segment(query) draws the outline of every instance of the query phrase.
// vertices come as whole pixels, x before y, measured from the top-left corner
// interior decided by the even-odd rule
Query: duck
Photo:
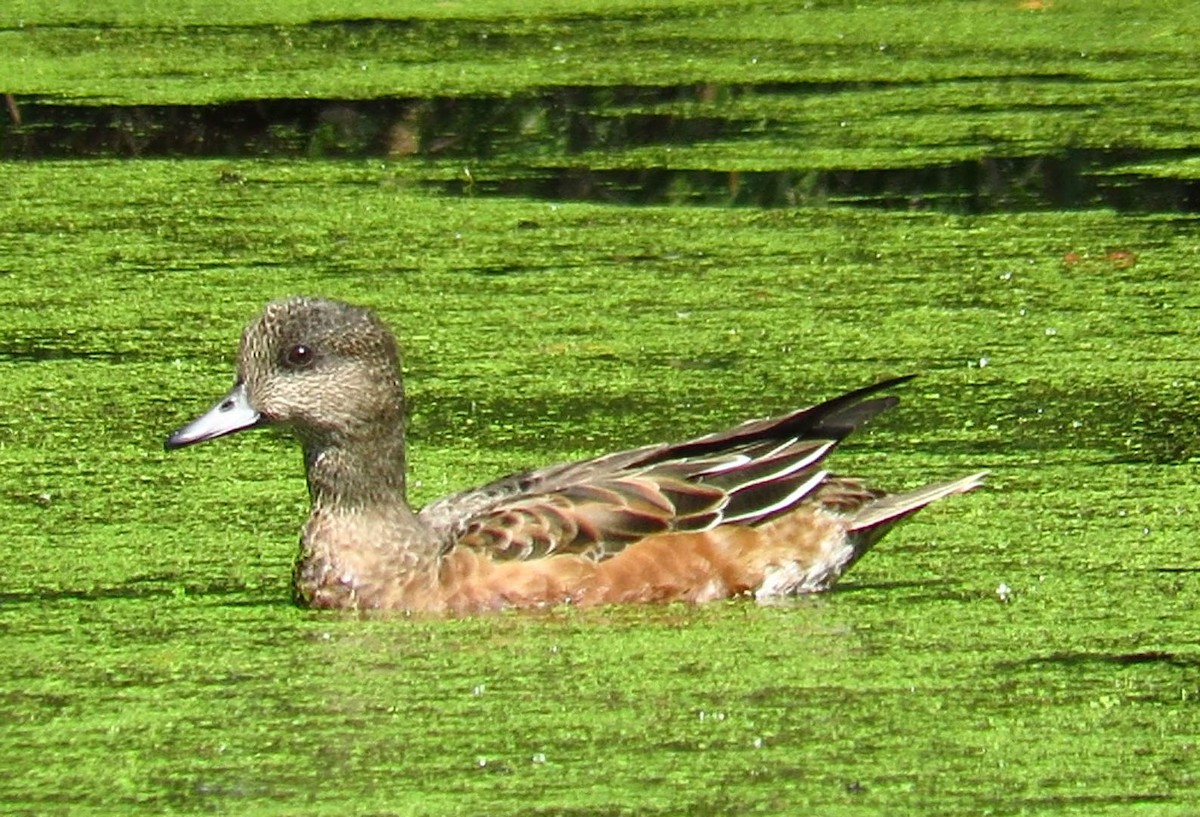
[[[464,616],[508,609],[639,603],[704,602],[744,596],[763,602],[827,590],[895,524],[935,501],[978,488],[986,471],[894,494],[827,470],[825,461],[845,437],[899,401],[881,393],[911,380],[914,374],[886,379],[814,405],[680,442],[654,444],[517,473],[444,497],[415,510],[406,496],[405,435],[406,404],[398,345],[388,326],[372,310],[329,299],[294,297],[271,302],[242,331],[233,388],[206,412],[169,435],[164,444],[169,451],[266,425],[288,428],[301,443],[311,504],[292,576],[296,602],[313,608]]]

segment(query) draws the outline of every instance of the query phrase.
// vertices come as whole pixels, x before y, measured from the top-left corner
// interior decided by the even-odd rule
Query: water
[[[1195,231],[1186,197],[1137,197],[1137,206],[996,198],[997,206],[846,207],[814,195],[805,206],[692,207],[689,196],[640,206],[469,185],[449,196],[462,156],[304,158],[284,150],[277,157],[102,158],[0,163],[0,501],[2,508],[0,800],[6,813],[470,814],[891,813],[1191,814],[1196,803],[1200,678],[1195,641]],[[238,331],[267,298],[316,293],[375,306],[398,331],[412,400],[412,490],[418,503],[516,469],[694,433],[827,397],[887,375],[921,372],[892,411],[836,454],[834,467],[898,488],[990,467],[989,488],[941,503],[894,531],[831,594],[770,608],[750,604],[564,611],[452,621],[326,615],[289,604],[289,571],[306,505],[299,450],[266,431],[166,455],[161,438],[228,388]],[[898,13],[930,38],[917,52],[807,49],[776,81],[798,82],[818,71],[872,90],[874,59],[914,81],[907,119],[937,130],[947,100],[965,98],[937,78],[973,67],[1022,78],[1021,64],[1061,70],[1075,48],[1130,57],[1079,62],[1118,90],[1136,78],[1145,103],[1127,105],[1114,148],[1151,149],[1157,113],[1178,102],[1187,16],[1097,4],[1094,12],[970,6],[982,18],[1012,23],[983,58],[963,59],[972,17],[932,6]],[[779,36],[832,38],[831,14],[855,44],[880,38],[880,10],[828,4],[820,27],[797,11]],[[770,152],[791,127],[767,122],[740,144],[747,157],[780,172],[867,167]],[[894,143],[876,110],[877,169],[924,167],[943,155]],[[696,72],[730,82],[732,43],[756,30],[748,14],[714,23],[727,39]],[[199,43],[309,41],[321,33],[288,27],[195,33]],[[471,168],[480,180],[536,165],[511,136]],[[570,156],[585,166],[635,165],[650,147],[594,144]],[[776,94],[779,111],[837,107],[837,88]],[[132,16],[111,36],[161,43],[175,33]],[[29,72],[18,92],[69,94],[65,75]],[[990,103],[1007,129],[1029,112],[1019,97]],[[111,69],[91,74],[102,96],[136,84]],[[593,69],[625,84],[619,47]],[[1188,163],[1172,159],[1152,169],[1186,187]],[[626,61],[669,25],[637,27]],[[617,97],[597,114],[624,118],[633,103]],[[450,84],[458,74],[431,57],[424,64]],[[1096,84],[1081,77],[1082,105],[1095,105]],[[493,51],[496,64],[525,53],[511,44]],[[373,42],[392,48],[396,32],[383,25]],[[704,167],[727,176],[736,168],[717,157]],[[1068,98],[1075,81],[1056,77],[1054,88]],[[327,72],[331,99],[347,76]],[[1036,53],[1026,36],[1060,44]],[[146,82],[145,103],[168,87]],[[280,89],[295,77],[264,73]]]

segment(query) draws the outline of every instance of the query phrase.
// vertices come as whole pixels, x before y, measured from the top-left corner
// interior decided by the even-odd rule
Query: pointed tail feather
[[[964,493],[979,487],[988,472],[983,471],[949,482],[929,485],[907,492],[886,495],[862,508],[854,517],[849,528],[851,533],[872,529],[882,524],[893,523],[913,513],[938,499],[955,494]]]
[[[953,481],[929,485],[910,491],[887,495],[863,507],[852,519],[847,532],[854,545],[855,554],[852,561],[856,560],[889,531],[893,525],[935,501],[954,494],[966,493],[980,486],[988,472],[982,471]]]

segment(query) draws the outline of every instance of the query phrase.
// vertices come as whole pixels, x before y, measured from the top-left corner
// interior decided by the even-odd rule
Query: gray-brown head
[[[376,438],[385,428],[402,434],[404,403],[396,344],[389,329],[368,310],[335,301],[305,298],[293,298],[270,303],[244,330],[238,356],[236,386],[208,412],[168,437],[166,448],[177,448],[265,424],[277,424],[292,428],[310,451]]]

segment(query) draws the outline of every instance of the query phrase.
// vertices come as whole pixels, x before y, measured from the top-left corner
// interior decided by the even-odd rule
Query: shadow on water
[[[47,159],[73,157],[275,157],[433,159],[492,163],[485,176],[446,179],[444,169],[427,183],[449,194],[520,197],[559,201],[594,201],[635,205],[670,204],[783,207],[833,202],[885,209],[933,209],[969,213],[1023,210],[1057,210],[1104,207],[1126,212],[1195,212],[1200,209],[1200,180],[1122,173],[1120,167],[1193,155],[1181,150],[1062,148],[1051,153],[1012,154],[1013,149],[980,145],[976,158],[905,167],[775,167],[763,170],[665,168],[641,157],[622,159],[621,151],[744,141],[751,156],[763,123],[711,114],[711,100],[753,93],[809,94],[845,90],[862,84],[798,84],[787,86],[716,86],[560,88],[533,95],[494,97],[388,98],[367,100],[261,99],[206,105],[83,106],[8,96],[8,118],[0,124],[0,159]],[[607,168],[591,166],[597,155],[605,155]],[[706,113],[688,112],[686,105],[702,107]]]
[[[1188,656],[1164,651],[1148,650],[1120,653],[1068,652],[1032,657],[1013,662],[1003,662],[1000,667],[1005,670],[1022,669],[1038,669],[1056,665],[1072,668],[1106,665],[1123,667],[1150,664],[1166,665],[1182,668],[1200,668],[1200,656]]]
[[[1032,381],[1016,392],[984,387],[973,393],[974,399],[955,400],[951,416],[942,415],[944,404],[912,396],[868,433],[853,435],[843,445],[844,450],[882,438],[893,452],[906,449],[905,430],[966,424],[979,429],[996,424],[1007,432],[990,437],[977,435],[961,440],[948,437],[911,443],[927,453],[964,458],[1030,453],[1040,463],[1047,449],[1047,440],[1070,439],[1072,451],[1094,452],[1086,461],[1095,464],[1185,464],[1196,458],[1200,427],[1186,390],[1163,391],[1154,382],[1139,385],[1099,384],[1083,389]],[[783,403],[766,407],[750,402],[731,411],[729,395],[714,389],[688,394],[689,410],[715,419],[681,430],[672,419],[675,397],[663,394],[632,394],[524,395],[518,403],[506,395],[442,393],[414,397],[409,439],[420,444],[452,445],[468,421],[478,445],[504,450],[516,444],[526,453],[550,455],[561,448],[555,438],[565,417],[580,422],[589,430],[588,446],[598,452],[704,433],[732,424],[741,416],[781,413],[794,406]],[[817,394],[797,394],[794,405],[810,404]],[[619,425],[605,423],[606,418],[620,418]],[[1113,440],[1123,441],[1122,448],[1113,448]]]
[[[114,586],[78,588],[37,588],[0,592],[0,605],[41,605],[49,603],[76,601],[96,602],[111,600],[128,600],[187,597],[193,599],[216,599],[221,606],[238,607],[289,606],[293,604],[289,595],[239,583],[223,581],[181,583],[168,576],[155,577],[133,577],[128,582]]]
[[[672,204],[747,206],[770,208],[835,203],[882,209],[921,210],[933,209],[967,213],[1039,210],[1066,210],[1101,207],[1126,212],[1194,212],[1200,208],[1200,181],[1104,174],[1108,169],[1139,161],[1167,158],[1161,153],[1072,149],[1053,155],[1014,157],[983,157],[977,160],[908,168],[755,171],[683,170],[656,168],[601,170],[576,166],[539,169],[531,178],[456,179],[435,184],[448,193],[527,197],[555,201],[590,201],[639,205]]]
[[[109,350],[92,350],[59,348],[51,346],[29,346],[22,348],[8,348],[0,347],[0,362],[31,363],[71,360],[102,361],[114,363],[128,363],[140,356]]]

